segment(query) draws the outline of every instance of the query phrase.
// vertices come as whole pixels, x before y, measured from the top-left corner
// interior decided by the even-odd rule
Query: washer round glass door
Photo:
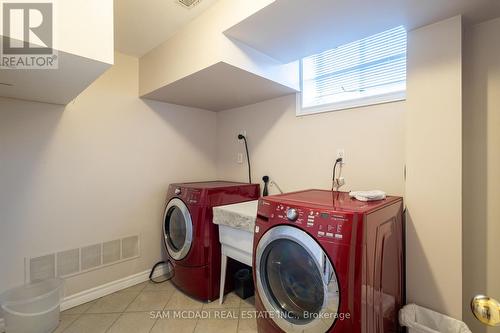
[[[170,200],[165,210],[163,228],[164,237],[167,250],[172,259],[180,260],[186,257],[191,247],[193,233],[192,230],[192,220],[187,206],[179,199],[175,198]]]
[[[260,240],[256,250],[256,272],[258,292],[266,311],[270,312],[270,316],[279,327],[287,332],[325,332],[332,326],[336,319],[339,305],[339,288],[335,271],[328,257],[316,241],[306,233],[298,228],[287,226],[279,226],[269,230]]]

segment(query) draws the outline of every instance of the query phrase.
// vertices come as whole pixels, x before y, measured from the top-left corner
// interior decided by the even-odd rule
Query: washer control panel
[[[349,242],[350,240],[353,215],[329,211],[325,211],[314,209],[307,209],[298,207],[294,207],[282,204],[278,204],[275,208],[270,210],[268,216],[270,220],[276,220],[283,222],[294,224],[303,228],[311,234],[316,235],[318,239],[322,239],[328,241],[345,241]]]
[[[289,221],[294,222],[298,219],[299,215],[297,209],[293,208],[288,208],[286,212],[286,216]]]

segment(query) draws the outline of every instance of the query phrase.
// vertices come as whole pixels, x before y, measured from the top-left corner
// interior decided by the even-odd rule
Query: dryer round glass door
[[[287,332],[325,332],[334,324],[339,306],[339,288],[335,271],[328,257],[317,242],[310,236],[298,228],[287,226],[279,226],[269,230],[260,240],[256,251],[256,265],[257,291],[267,312],[273,313],[271,317],[280,328]]]
[[[179,199],[175,198],[170,200],[165,210],[163,228],[164,237],[167,250],[171,258],[176,260],[180,260],[186,257],[191,247],[193,233],[192,220],[187,206]]]

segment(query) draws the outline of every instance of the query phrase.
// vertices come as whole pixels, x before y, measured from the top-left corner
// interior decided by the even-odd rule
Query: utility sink
[[[219,225],[219,237],[221,245],[221,287],[220,302],[222,305],[226,271],[227,257],[234,259],[247,265],[252,267],[253,249],[253,233],[257,214],[258,200],[242,203],[213,207],[213,223]]]
[[[213,219],[213,223],[220,225],[231,227],[236,229],[243,230],[253,233],[253,229],[254,230],[257,212],[258,200],[249,201],[241,203],[222,206],[214,207],[213,212],[214,217]]]
[[[213,223],[219,225],[219,236],[223,254],[251,266],[252,262],[253,242],[253,232],[255,225],[257,212],[258,200],[216,207],[213,208]]]

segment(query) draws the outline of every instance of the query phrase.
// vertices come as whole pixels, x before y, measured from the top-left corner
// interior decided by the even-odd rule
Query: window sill
[[[348,101],[328,104],[312,107],[302,108],[301,93],[296,93],[296,117],[304,116],[321,113],[350,109],[380,104],[402,101],[406,99],[406,91],[401,92],[391,93],[382,95],[366,97]]]

